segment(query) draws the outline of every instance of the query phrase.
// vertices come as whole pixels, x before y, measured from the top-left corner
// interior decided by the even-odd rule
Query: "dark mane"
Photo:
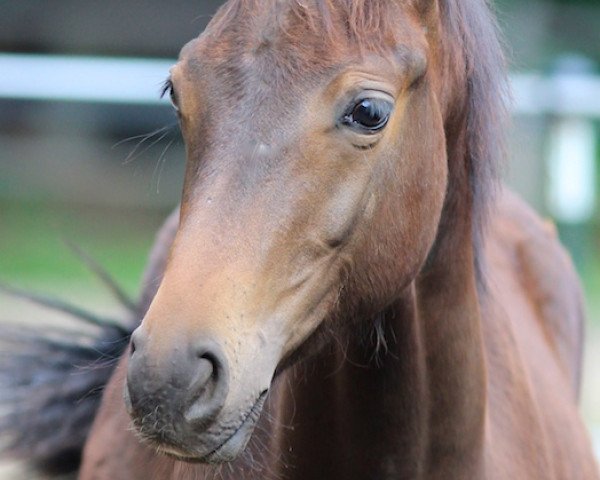
[[[449,58],[461,58],[463,62],[452,62],[463,67],[455,72],[457,84],[455,88],[464,90],[464,107],[466,111],[466,165],[468,173],[473,215],[473,236],[476,266],[480,286],[484,286],[482,259],[481,251],[486,227],[488,214],[496,196],[505,150],[505,125],[509,92],[505,61],[499,37],[498,29],[487,0],[440,0],[441,18],[447,37],[451,39],[454,56],[450,53]]]

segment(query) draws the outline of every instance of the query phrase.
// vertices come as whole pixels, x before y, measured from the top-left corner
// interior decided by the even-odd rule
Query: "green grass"
[[[600,327],[600,228],[594,224],[586,225],[558,225],[560,236],[562,242],[570,252],[583,284],[586,302],[588,321],[596,326]]]
[[[580,273],[584,288],[587,309],[588,321],[597,327],[600,327],[600,258],[597,256],[591,258],[589,262],[580,268]]]
[[[87,284],[91,289],[97,287],[89,272],[66,245],[63,239],[67,238],[79,246],[106,268],[131,295],[135,295],[139,287],[140,279],[155,234],[167,212],[148,213],[135,211],[121,212],[76,206],[52,206],[9,204],[1,204],[0,209],[0,281],[26,288],[41,289],[50,293],[63,292],[71,288],[81,290]]]

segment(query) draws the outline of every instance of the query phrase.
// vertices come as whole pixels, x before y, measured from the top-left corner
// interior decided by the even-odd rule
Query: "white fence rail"
[[[2,53],[0,57],[0,98],[11,99],[68,101],[100,103],[139,104],[161,104],[158,93],[162,82],[167,78],[169,69],[176,61],[167,59],[120,58],[65,56],[26,54],[12,54]]]
[[[550,143],[544,160],[548,177],[545,203],[549,212],[558,220],[571,223],[582,223],[592,218],[596,207],[597,187],[595,183],[597,135],[593,121],[600,119],[600,76],[589,74],[555,73],[550,75],[530,73],[513,73],[511,77],[513,114],[519,116],[547,116],[550,120],[546,142]],[[167,59],[91,57],[0,53],[0,99],[44,100],[98,104],[154,105],[167,104],[167,99],[159,99],[159,90],[175,60]]]
[[[16,99],[71,101],[100,103],[161,104],[158,94],[161,83],[168,75],[169,68],[175,63],[175,59],[116,58],[2,53],[0,57],[0,98]],[[600,119],[600,76],[591,75],[559,74],[549,76],[516,73],[511,76],[514,113],[529,115],[549,114],[582,116]]]
[[[581,116],[600,119],[600,76],[587,74],[576,74],[559,73],[546,76],[535,74],[515,74],[511,75],[512,90],[514,99],[514,113],[535,115],[544,114],[553,114],[563,116]]]

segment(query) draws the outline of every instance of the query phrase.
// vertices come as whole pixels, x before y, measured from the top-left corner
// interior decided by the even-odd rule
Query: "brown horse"
[[[149,306],[107,388],[84,451],[80,479],[330,479],[599,479],[590,445],[576,407],[580,377],[582,322],[580,289],[571,264],[553,233],[523,203],[504,191],[493,197],[501,141],[505,76],[494,25],[485,0],[229,0],[202,35],[184,48],[167,85],[180,120],[189,155],[180,216],[169,219],[155,248],[144,298]]]

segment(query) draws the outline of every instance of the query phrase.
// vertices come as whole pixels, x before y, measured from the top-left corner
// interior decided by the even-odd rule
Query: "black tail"
[[[98,317],[63,302],[0,285],[4,292],[62,312],[77,320],[72,328],[30,322],[28,326],[14,324],[0,324],[0,441],[0,458],[22,460],[43,474],[53,476],[75,473],[79,467],[83,447],[101,400],[102,391],[112,374],[116,363],[128,344],[130,335],[140,318],[139,309],[122,292],[98,264],[78,249],[78,255],[110,288],[120,302],[128,308],[128,318],[121,322]]]

